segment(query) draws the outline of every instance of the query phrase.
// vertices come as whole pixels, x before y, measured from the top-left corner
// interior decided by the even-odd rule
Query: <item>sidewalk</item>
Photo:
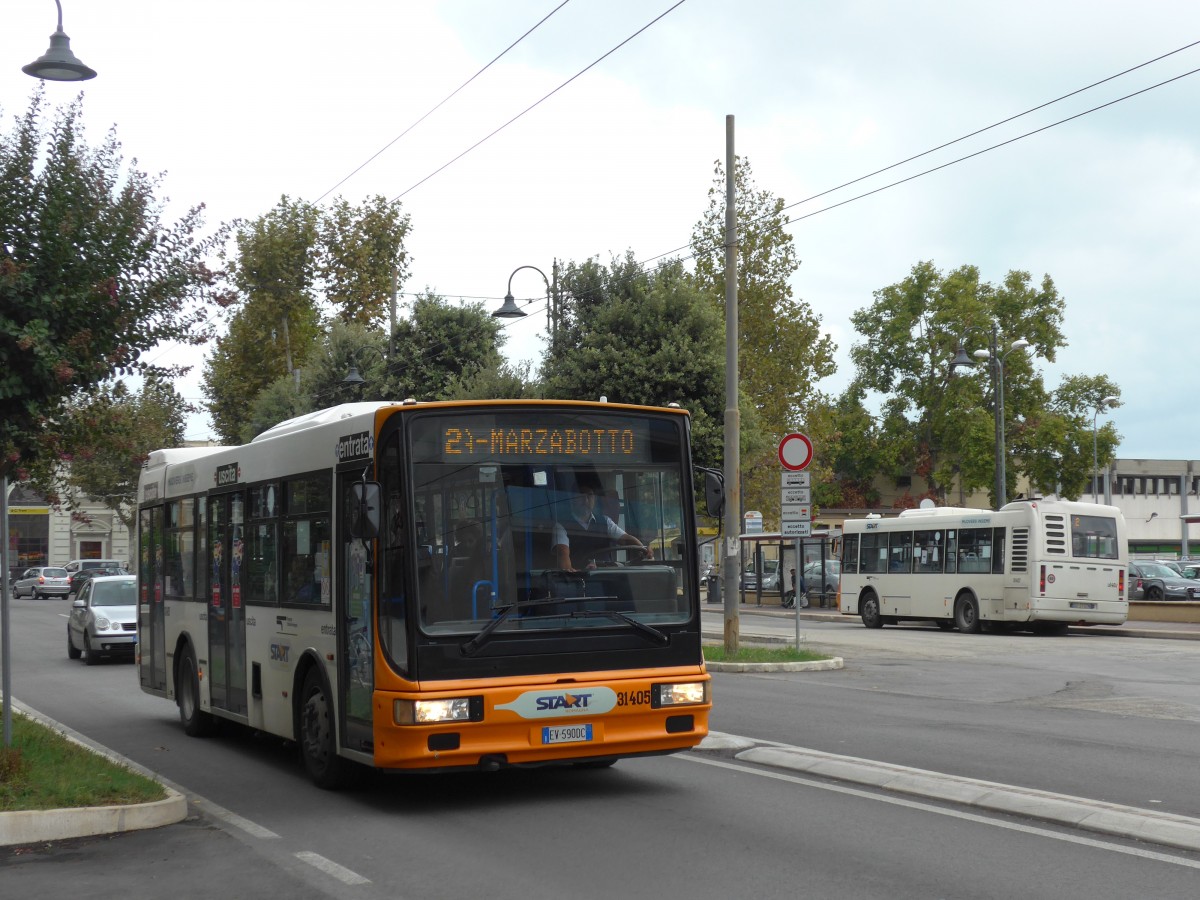
[[[1128,621],[1121,626],[1068,626],[1068,633],[1072,635],[1094,636],[1115,635],[1130,637],[1185,640],[1200,640],[1200,624],[1157,621]],[[791,620],[796,615],[801,621],[862,623],[857,616],[843,615],[833,608],[808,607],[797,610],[784,609],[776,604],[758,606],[755,602],[744,602],[739,605],[740,613],[750,613]],[[890,628],[927,628],[929,623],[913,622],[884,626]],[[721,604],[703,602],[701,606],[702,612],[716,613],[722,610]],[[742,636],[751,640],[756,639],[753,633],[743,629]],[[774,636],[762,634],[759,639],[768,642],[774,642]]]

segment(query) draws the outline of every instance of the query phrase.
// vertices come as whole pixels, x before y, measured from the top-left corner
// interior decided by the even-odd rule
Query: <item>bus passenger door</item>
[[[208,516],[210,556],[210,597],[208,607],[208,627],[209,647],[208,674],[212,705],[239,715],[247,714],[245,609],[243,599],[243,568],[244,492],[209,497]]]
[[[139,525],[140,534],[138,567],[139,601],[139,654],[141,658],[139,673],[142,687],[154,691],[166,691],[165,619],[163,589],[163,542],[164,510],[160,507],[141,510]]]
[[[374,575],[376,541],[349,537],[349,523],[353,510],[349,495],[349,485],[362,479],[362,470],[338,473],[337,498],[338,572],[335,606],[339,649],[339,709],[341,713],[340,731],[345,747],[370,753],[373,746],[372,712],[374,647],[375,630],[373,621],[371,599]]]

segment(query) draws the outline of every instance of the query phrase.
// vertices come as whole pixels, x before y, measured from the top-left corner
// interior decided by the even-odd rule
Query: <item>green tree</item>
[[[137,487],[142,466],[152,450],[182,445],[186,416],[192,409],[168,382],[149,376],[138,393],[132,393],[123,381],[111,382],[77,396],[60,408],[54,427],[43,435],[43,451],[36,466],[29,472],[31,484],[53,504],[76,512],[81,497],[103,502],[116,512],[132,538],[136,519]]]
[[[977,267],[964,266],[943,275],[931,262],[920,262],[903,281],[876,291],[873,304],[852,314],[852,322],[864,340],[851,348],[858,385],[880,395],[880,442],[895,449],[895,455],[881,458],[885,474],[895,477],[912,473],[926,479],[931,497],[945,503],[950,487],[957,482],[960,502],[966,493],[994,484],[994,386],[988,362],[951,374],[949,363],[960,345],[968,352],[989,347],[994,340],[1002,357],[1009,496],[1019,475],[1052,485],[1051,471],[1091,438],[1090,424],[1085,433],[1080,426],[1091,411],[1088,400],[1117,392],[1107,379],[1085,379],[1086,391],[1068,384],[1052,398],[1034,364],[1038,357],[1051,361],[1065,341],[1062,329],[1064,303],[1049,275],[1036,284],[1026,272],[1010,271],[999,286],[981,281]],[[1018,337],[1029,341],[1029,349],[1009,352],[1008,348]]]
[[[1114,459],[1122,437],[1112,422],[1097,423],[1095,412],[1103,399],[1120,395],[1115,384],[1105,375],[1087,376],[1064,376],[1041,413],[1030,416],[1019,430],[1017,438],[1031,484],[1042,493],[1053,493],[1074,500],[1089,491],[1093,473],[1093,450],[1097,466],[1104,467]]]
[[[252,221],[238,224],[235,236],[236,253],[229,266],[239,295],[226,333],[218,338],[204,370],[203,387],[214,428],[224,442],[236,442],[255,398],[268,385],[300,367],[321,336],[321,318],[317,304],[316,283],[319,261],[319,211],[310,204],[283,196],[272,211]]]
[[[835,372],[835,346],[808,302],[795,298],[789,281],[799,265],[792,236],[786,231],[785,201],[755,187],[749,160],[738,156],[734,174],[737,223],[738,361],[740,392],[756,411],[754,430],[746,413],[742,413],[742,495],[745,508],[762,511],[767,521],[777,520],[779,510],[778,465],[775,453],[781,437],[804,426],[820,398],[814,385]],[[723,163],[717,162],[707,211],[693,230],[692,245],[696,260],[695,278],[725,314],[725,248],[726,179]]]
[[[464,377],[457,377],[446,393],[445,399],[454,400],[509,399],[538,398],[543,396],[542,384],[531,374],[531,364],[527,362],[512,364],[500,359],[495,366],[486,367]]]
[[[691,412],[694,453],[698,464],[718,466],[722,453],[724,337],[719,312],[706,294],[688,277],[678,259],[647,273],[629,254],[605,267],[593,261],[567,265],[560,276],[565,294],[562,325],[555,335],[541,371],[547,397],[594,400],[606,395],[610,401],[654,405],[677,402]]]
[[[124,165],[120,146],[112,130],[97,148],[85,141],[81,98],[58,111],[52,124],[46,125],[46,101],[39,87],[27,112],[0,141],[0,476],[34,466],[51,445],[43,441],[48,424],[68,399],[115,376],[138,373],[166,377],[181,374],[184,368],[149,364],[143,354],[165,342],[199,345],[209,338],[207,303],[220,299],[218,278],[205,262],[224,238],[220,231],[207,238],[197,237],[203,221],[198,207],[176,222],[164,221],[162,203],[154,196],[161,180]]]
[[[235,438],[243,443],[283,420],[342,403],[362,401],[399,400],[409,397],[432,400],[532,395],[527,381],[528,369],[509,370],[499,354],[499,344],[503,340],[498,321],[477,304],[459,307],[429,293],[416,299],[410,317],[398,323],[390,355],[386,332],[355,321],[331,320],[297,377],[282,376],[258,392]],[[352,368],[361,380],[358,384],[346,381]]]
[[[364,397],[397,398],[413,397],[424,400],[447,399],[464,379],[469,379],[484,371],[496,370],[501,362],[500,352],[504,339],[501,323],[480,304],[456,305],[430,292],[414,299],[410,316],[398,321],[392,337],[390,359],[374,382],[364,386]]]
[[[375,195],[356,208],[339,196],[321,218],[322,260],[320,270],[326,287],[326,299],[333,305],[342,321],[378,326],[385,322],[389,301],[407,279],[409,258],[403,244],[410,227],[410,216],[402,214],[400,202]]]
[[[794,298],[789,280],[799,266],[792,236],[785,230],[784,200],[755,187],[749,161],[738,156],[734,173],[737,223],[739,382],[759,411],[762,424],[776,440],[805,420],[808,400],[815,395],[814,385],[836,371],[833,340],[822,331],[821,319],[806,301]],[[724,316],[725,288],[725,170],[718,161],[707,212],[693,230],[692,246],[696,259],[695,279],[716,299]]]
[[[408,276],[408,258],[403,243],[409,229],[409,217],[402,213],[400,203],[375,196],[356,207],[338,197],[327,210],[284,196],[271,212],[237,227],[236,253],[230,265],[239,294],[226,333],[218,340],[205,368],[204,390],[215,429],[225,441],[236,441],[297,401],[301,373],[327,337],[322,309],[339,322],[377,328],[383,323],[390,303]],[[269,388],[282,407],[270,400],[256,408],[256,398]],[[292,379],[291,389],[274,385],[286,378]]]

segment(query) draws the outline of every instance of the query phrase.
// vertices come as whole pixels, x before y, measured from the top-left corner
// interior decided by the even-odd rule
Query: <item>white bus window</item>
[[[886,571],[887,563],[887,534],[875,532],[862,535],[860,563],[862,573],[881,573]]]
[[[943,568],[944,553],[944,533],[938,529],[927,531],[916,531],[915,536],[915,571],[919,573],[941,573]]]
[[[910,573],[912,569],[913,545],[913,534],[909,532],[893,532],[889,538],[888,571],[892,573]]]

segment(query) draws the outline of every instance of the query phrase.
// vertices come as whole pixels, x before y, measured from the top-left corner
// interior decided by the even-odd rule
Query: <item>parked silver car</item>
[[[123,655],[133,658],[137,640],[137,596],[136,577],[131,575],[93,577],[85,582],[73,603],[67,625],[68,635],[67,655],[70,659],[79,659],[82,655],[87,665],[94,665],[105,655]]]
[[[813,561],[805,565],[802,573],[809,598],[821,595],[823,588],[828,599],[837,594],[840,582],[840,561],[836,559],[825,559],[824,570],[820,560]]]
[[[67,596],[69,589],[69,579],[67,571],[61,567],[34,567],[26,570],[12,585],[12,595],[16,598],[26,595],[34,599],[56,596],[60,597]]]

